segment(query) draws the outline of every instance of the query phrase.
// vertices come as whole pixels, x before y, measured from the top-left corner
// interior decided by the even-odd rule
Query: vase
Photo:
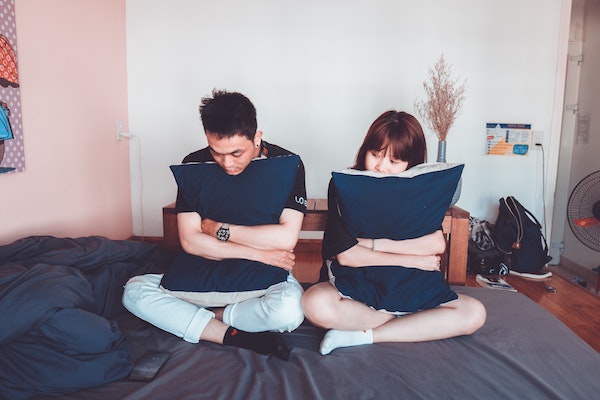
[[[446,163],[446,140],[439,140],[438,143],[437,162],[442,163]],[[450,206],[452,206],[456,204],[460,197],[461,191],[462,181],[462,177],[460,177],[455,192],[452,198]]]
[[[444,163],[446,163],[446,140],[439,140],[438,143],[437,162]]]

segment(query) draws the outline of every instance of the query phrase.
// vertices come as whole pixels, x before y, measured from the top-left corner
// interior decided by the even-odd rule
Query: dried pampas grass
[[[444,58],[443,53],[432,69],[429,70],[429,80],[423,81],[423,86],[427,95],[427,101],[416,100],[414,104],[417,114],[430,130],[436,133],[440,141],[445,141],[449,131],[455,120],[460,114],[464,98],[465,83],[459,84],[457,80],[453,80],[451,76],[451,69]]]

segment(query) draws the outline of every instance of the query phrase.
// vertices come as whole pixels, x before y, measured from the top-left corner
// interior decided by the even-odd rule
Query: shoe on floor
[[[541,270],[537,272],[520,272],[510,269],[509,274],[522,277],[524,278],[535,279],[544,279],[548,278],[552,276],[552,272],[551,271]]]

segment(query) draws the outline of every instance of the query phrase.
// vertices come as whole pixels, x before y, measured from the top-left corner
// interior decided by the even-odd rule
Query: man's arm
[[[182,248],[187,253],[204,257],[210,259],[217,260],[238,258],[252,260],[279,267],[288,270],[293,268],[295,256],[291,251],[286,249],[268,248],[257,248],[250,246],[241,244],[231,240],[225,242],[216,238],[216,234],[210,235],[202,231],[202,220],[198,213],[194,212],[177,213],[178,231]]]
[[[262,225],[252,226],[230,225],[229,229],[230,233],[229,241],[238,244],[256,249],[269,250],[287,250],[291,251],[295,248],[301,228],[304,216],[302,212],[289,208],[285,208],[281,214],[279,220],[279,224]],[[223,223],[205,219],[202,222],[201,231],[211,236],[216,236],[216,232]]]

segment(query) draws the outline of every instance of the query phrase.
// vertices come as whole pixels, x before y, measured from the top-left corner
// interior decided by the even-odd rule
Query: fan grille
[[[594,207],[598,208],[598,204],[600,201],[600,171],[596,171],[583,178],[576,186],[570,196],[567,208],[567,218],[571,229],[573,233],[583,244],[592,249],[600,252],[600,224],[596,224],[592,226],[578,226],[575,221],[587,218],[594,217],[593,213]]]

